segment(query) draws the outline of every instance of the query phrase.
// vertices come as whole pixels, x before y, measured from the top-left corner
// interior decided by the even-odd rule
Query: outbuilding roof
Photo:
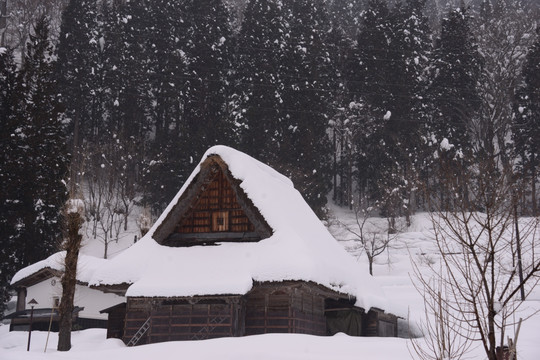
[[[18,271],[13,277],[11,281],[11,286],[23,286],[27,287],[54,276],[61,276],[64,270],[64,260],[66,252],[64,250],[51,255],[45,259],[30,265]],[[81,283],[88,283],[95,270],[104,265],[108,261],[104,259],[82,254],[79,253],[77,273],[76,279]]]

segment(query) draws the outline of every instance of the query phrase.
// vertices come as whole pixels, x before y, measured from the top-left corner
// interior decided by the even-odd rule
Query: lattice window
[[[212,231],[218,232],[227,231],[229,230],[229,212],[227,211],[217,211],[212,214]]]

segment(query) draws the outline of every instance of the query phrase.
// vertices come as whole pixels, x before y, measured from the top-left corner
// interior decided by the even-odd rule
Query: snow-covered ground
[[[128,348],[118,339],[105,339],[105,330],[95,329],[74,332],[72,338],[73,349],[64,353],[56,351],[57,333],[51,333],[46,350],[47,333],[39,331],[32,332],[30,352],[26,351],[28,332],[8,332],[8,326],[0,326],[0,360],[59,359],[82,360],[110,359],[121,360],[173,359],[210,360],[215,358],[241,360],[323,360],[370,359],[385,360],[410,359],[410,340],[399,338],[352,337],[341,334],[330,337],[323,337],[294,334],[271,334],[251,336],[239,338],[226,338],[198,341],[169,342]],[[540,315],[537,314],[523,325],[518,343],[518,360],[538,360],[540,352],[539,336],[540,332]],[[468,359],[485,359],[479,346],[469,353]],[[530,306],[540,309],[540,301],[530,301]]]
[[[139,346],[127,349],[121,341],[114,339],[105,340],[105,331],[93,329],[73,333],[73,349],[66,353],[56,352],[57,334],[51,334],[45,354],[46,332],[32,332],[32,344],[30,352],[26,351],[28,332],[8,332],[8,326],[0,326],[0,360],[30,359],[127,359],[132,360],[153,358],[202,360],[220,358],[240,360],[293,359],[325,360],[362,358],[383,360],[396,359],[410,359],[411,341],[403,338],[365,338],[351,337],[341,334],[331,337],[321,337],[291,334],[275,334],[196,341],[173,342]],[[420,214],[413,217],[412,225],[405,229],[392,240],[392,245],[387,252],[376,258],[373,272],[391,301],[400,306],[400,313],[409,314],[412,323],[416,323],[423,313],[423,300],[413,286],[413,262],[420,264],[439,260],[431,239],[431,223],[427,215]],[[529,296],[517,316],[525,318],[530,317],[522,325],[517,344],[519,360],[536,360],[540,358],[540,292],[539,285]],[[352,233],[345,229],[345,225],[354,223],[353,213],[340,208],[331,208],[334,217],[328,221],[330,232],[358,259],[367,273],[368,265],[365,254],[359,249]],[[482,349],[478,343],[465,358],[471,359],[486,359]],[[133,241],[131,234],[126,236],[113,245],[114,251],[130,246]],[[100,256],[100,243],[87,243],[83,253]],[[385,228],[385,219],[374,219],[371,232],[376,232],[378,227]]]
[[[408,357],[406,340],[394,338],[357,338],[339,334],[332,337],[321,337],[292,334],[272,334],[252,336],[240,338],[226,338],[198,341],[173,342],[126,348],[121,341],[114,339],[105,340],[105,332],[101,330],[87,330],[73,333],[73,349],[67,353],[56,352],[57,335],[52,333],[45,355],[44,348],[47,334],[43,332],[32,332],[32,347],[30,352],[26,352],[27,333],[23,332],[7,333],[6,326],[1,326],[0,331],[0,358],[4,360],[29,359],[75,359],[79,360],[112,359],[118,360],[177,359],[201,360],[205,359],[266,360],[286,359],[305,360],[357,359],[361,357],[369,359],[399,359]]]

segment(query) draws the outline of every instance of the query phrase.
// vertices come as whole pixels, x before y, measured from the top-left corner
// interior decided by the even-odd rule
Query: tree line
[[[368,207],[388,218],[391,229],[395,218],[430,209],[430,199],[425,190],[438,194],[438,204],[452,209],[456,192],[468,197],[470,183],[444,181],[440,175],[466,179],[477,173],[520,179],[520,212],[538,214],[538,154],[540,138],[540,46],[534,8],[518,0],[485,0],[473,7],[448,7],[441,18],[428,17],[424,0],[385,1],[251,0],[232,18],[231,5],[219,0],[185,0],[172,2],[160,0],[124,1],[69,0],[60,19],[40,15],[34,22],[21,55],[7,46],[0,50],[0,112],[1,126],[0,177],[2,181],[0,225],[2,232],[2,289],[16,270],[41,259],[55,249],[55,241],[61,237],[61,209],[68,195],[85,197],[86,215],[96,234],[107,227],[105,245],[122,229],[133,206],[139,204],[157,215],[174,196],[206,149],[215,144],[231,145],[270,165],[291,178],[313,209],[323,217],[329,193],[339,205]],[[57,36],[48,35],[52,24],[59,28]]]

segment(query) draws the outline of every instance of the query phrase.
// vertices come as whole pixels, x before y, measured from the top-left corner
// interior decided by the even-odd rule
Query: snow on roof
[[[44,269],[50,269],[60,271],[64,271],[64,260],[66,252],[62,251],[54,254],[45,259],[28,266],[18,271],[13,277],[10,284],[14,284]],[[79,254],[77,269],[77,280],[84,283],[88,283],[90,280],[94,271],[105,264],[107,260],[86,255]]]
[[[356,297],[357,305],[366,309],[376,307],[388,310],[385,296],[375,281],[336,241],[306,203],[291,181],[268,166],[241,152],[225,146],[214,146],[208,150],[185,184],[147,234],[138,242],[96,270],[89,285],[109,285],[126,283],[131,284],[125,296],[178,296],[244,294],[250,290],[254,281],[262,282],[294,280],[312,281],[336,291]],[[158,244],[153,238],[153,234],[176,204],[188,186],[200,170],[201,163],[210,155],[218,155],[227,165],[233,177],[240,181],[240,186],[258,209],[273,231],[273,235],[258,242],[246,243],[221,243],[216,246],[169,247]]]

